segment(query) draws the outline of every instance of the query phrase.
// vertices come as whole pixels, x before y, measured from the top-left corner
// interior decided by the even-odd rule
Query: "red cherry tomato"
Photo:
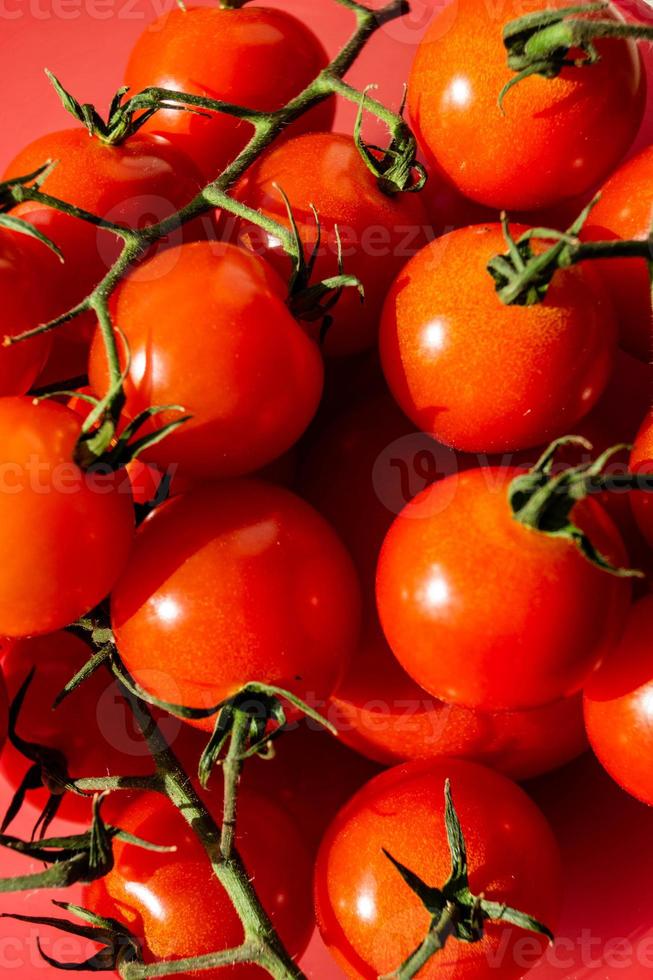
[[[146,961],[192,957],[241,945],[244,938],[241,922],[224,887],[212,873],[206,853],[196,836],[170,802],[152,793],[143,793],[117,813],[114,821],[126,831],[154,843],[177,846],[174,854],[155,853],[118,841],[114,844],[115,866],[109,874],[86,891],[85,904],[98,912],[121,920],[146,943]],[[296,826],[282,810],[268,799],[244,791],[239,802],[239,821],[236,842],[241,857],[254,880],[257,893],[291,955],[299,957],[307,945],[314,924],[310,898],[311,862]],[[262,973],[258,966],[244,966],[228,971],[240,980],[255,980]],[[210,795],[209,808],[218,822],[221,817],[221,799]],[[209,980],[216,980],[224,975],[224,969],[203,971]]]
[[[154,772],[154,765],[149,751],[132,717],[131,709],[108,672],[103,668],[90,677],[54,711],[52,706],[55,698],[92,655],[90,647],[78,637],[66,632],[58,632],[43,637],[21,640],[10,646],[2,662],[10,700],[14,699],[34,667],[35,673],[22,706],[17,725],[17,735],[28,741],[60,753],[65,760],[67,772],[72,779],[112,775],[138,775]],[[11,744],[7,744],[1,759],[1,772],[15,790],[19,786],[32,763]],[[90,798],[65,793],[58,813],[66,819],[88,823],[91,813]],[[166,737],[174,746],[182,724],[176,719],[166,716],[163,726]],[[27,794],[27,802],[42,810],[48,798],[44,789]]]
[[[653,408],[645,418],[636,437],[630,459],[630,468],[633,473],[646,474],[653,473]],[[653,494],[645,490],[630,492],[629,497],[633,512],[639,528],[650,546],[653,547]]]
[[[134,94],[152,85],[265,111],[280,109],[312,81],[327,64],[328,58],[319,40],[304,24],[285,11],[255,6],[237,10],[197,7],[182,11],[174,8],[146,28],[133,49],[126,72],[126,81]],[[251,125],[226,114],[214,113],[208,118],[184,112],[170,110],[157,113],[146,125],[147,130],[164,135],[196,161],[207,181],[215,178],[244,147],[253,133]],[[293,126],[293,132],[315,129],[330,129],[334,115],[333,99],[310,111]]]
[[[640,57],[633,43],[620,40],[598,40],[601,61],[591,66],[565,68],[556,80],[532,75],[507,93],[502,113],[498,97],[504,85],[516,76],[508,67],[502,32],[507,23],[526,13],[517,3],[492,8],[482,0],[451,4],[436,15],[417,51],[408,86],[410,114],[420,142],[433,165],[442,170],[463,194],[491,207],[524,210],[543,208],[590,190],[612,170],[626,152],[638,130],[644,111],[646,87]],[[553,0],[547,6],[553,10],[569,6],[567,0]],[[613,9],[599,15],[619,19]]]
[[[619,168],[603,187],[599,201],[592,211],[582,236],[590,240],[647,240],[653,218],[653,146],[649,146]],[[622,347],[644,361],[650,361],[652,352],[653,324],[649,275],[646,263],[640,259],[609,259],[594,265],[614,299],[620,327]]]
[[[378,776],[352,798],[336,818],[322,843],[316,869],[315,891],[319,930],[332,955],[349,976],[371,979],[394,972],[426,938],[431,917],[418,897],[409,889],[384,853],[384,849],[433,887],[443,887],[451,872],[451,859],[444,828],[444,782],[449,777],[454,802],[467,845],[471,891],[527,912],[554,929],[560,909],[561,865],[557,844],[543,815],[522,790],[501,775],[474,764],[453,760],[399,766]],[[526,934],[505,924],[487,924],[485,937],[477,944],[465,944],[452,937],[419,973],[426,978],[456,980],[483,980],[500,974],[502,980],[519,977],[542,956],[546,947],[546,938],[528,933],[528,947],[519,944]]]
[[[297,441],[316,411],[322,390],[323,368],[319,350],[293,318],[284,303],[285,285],[263,260],[229,244],[193,243],[162,253],[138,268],[122,283],[114,297],[113,310],[131,353],[131,366],[126,385],[126,413],[132,417],[153,405],[181,405],[192,419],[166,439],[144,452],[141,458],[165,468],[175,466],[194,477],[213,478],[250,473],[277,458]],[[98,333],[91,350],[89,373],[92,389],[103,394],[108,388],[108,373],[104,346]],[[157,415],[151,426],[159,427],[180,417],[178,410]]]
[[[591,409],[605,388],[613,365],[617,331],[611,306],[592,273],[578,267],[557,273],[544,302],[531,306],[507,306],[501,303],[486,265],[493,256],[505,253],[506,245],[499,224],[457,230],[432,243],[415,256],[396,280],[385,304],[380,335],[382,362],[387,381],[400,406],[417,426],[457,449],[472,452],[505,452],[542,444],[573,430],[575,423]]]
[[[22,150],[8,166],[3,179],[29,174],[51,159],[60,161],[42,185],[43,191],[115,223],[134,228],[143,227],[168,217],[190,201],[201,189],[201,179],[194,163],[162,137],[138,133],[118,145],[108,145],[96,138],[90,138],[85,128],[80,127],[44,135]],[[60,247],[67,261],[63,264],[40,244],[34,243],[43,277],[50,286],[43,318],[49,320],[71,308],[88,294],[106,273],[119,254],[121,243],[116,237],[88,223],[33,202],[18,206],[13,213],[28,220]],[[93,316],[87,314],[56,330],[53,354],[43,379],[47,382],[67,379],[85,374],[88,348],[94,325]],[[158,248],[197,236],[203,227],[200,222],[171,233],[169,238],[156,244]]]
[[[112,594],[112,621],[120,654],[130,674],[146,689],[163,701],[206,709],[231,697],[251,681],[272,684],[323,704],[338,682],[358,638],[360,593],[350,558],[332,530],[313,509],[285,489],[244,479],[202,489],[172,500],[143,523],[127,569]],[[197,726],[212,731],[215,719],[198,721]]]
[[[39,278],[36,260],[36,250],[49,251],[44,245],[38,242],[31,243],[27,237],[2,230],[0,234],[0,293],[2,297],[0,316],[0,333],[2,337],[15,336],[37,326],[42,319],[47,290]],[[52,341],[49,335],[42,336],[8,347],[0,346],[0,395],[24,394],[34,383],[49,353]],[[31,261],[32,251],[35,257]]]
[[[653,777],[651,773],[650,759],[653,742],[651,719],[653,715],[653,645],[651,640],[653,625],[653,597],[647,596],[633,606],[623,637],[610,656],[585,688],[585,719],[590,743],[599,760],[608,772],[624,790],[649,805],[653,805]]]
[[[391,648],[408,673],[429,692],[442,700],[488,711],[530,709],[575,694],[617,638],[630,597],[630,584],[592,565],[568,539],[545,536],[515,521],[507,497],[509,483],[520,470],[496,467],[470,470],[437,483],[410,502],[392,526],[381,550],[377,578],[377,598],[381,622]],[[601,553],[622,567],[626,556],[620,535],[602,508],[592,499],[578,503],[572,515]]]
[[[427,242],[428,218],[419,194],[406,193],[390,196],[380,190],[377,180],[367,167],[353,139],[343,134],[317,133],[298,137],[270,150],[244,176],[235,189],[235,195],[252,207],[288,225],[287,211],[279,187],[289,198],[308,257],[316,241],[316,224],[311,205],[318,211],[322,233],[320,251],[314,274],[315,282],[338,273],[338,250],[335,229],[336,224],[341,237],[345,272],[357,276],[365,288],[364,306],[356,289],[346,289],[333,311],[334,321],[328,332],[325,347],[326,354],[338,356],[350,355],[372,347],[376,341],[380,313],[389,284],[409,258]],[[232,222],[228,231],[236,240],[272,261],[287,280],[290,271],[290,263],[278,240],[256,226]]]
[[[0,443],[3,452],[0,467],[0,548],[5,557],[0,587],[0,635],[19,637],[50,632],[74,622],[107,595],[127,560],[133,537],[134,517],[132,495],[124,473],[84,472],[73,461],[74,450],[81,432],[81,419],[69,409],[52,401],[36,401],[26,398],[0,398]]]

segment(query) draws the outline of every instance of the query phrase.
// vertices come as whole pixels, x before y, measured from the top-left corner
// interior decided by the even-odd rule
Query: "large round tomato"
[[[379,558],[377,592],[380,619],[391,649],[411,676],[428,691],[442,700],[488,711],[529,709],[574,694],[616,640],[630,596],[630,584],[592,565],[569,539],[546,536],[515,521],[508,500],[508,485],[519,471],[509,468],[473,469],[435,484],[409,503],[390,529]],[[600,552],[622,567],[626,559],[622,539],[602,508],[592,499],[576,505],[572,515]]]
[[[0,230],[0,292],[3,298],[0,313],[0,332],[3,336],[15,336],[36,326],[43,320],[48,291],[39,274],[36,262],[36,250],[48,251],[44,245],[36,242],[32,244],[25,236]],[[34,383],[50,351],[51,337],[44,335],[9,347],[0,346],[0,395],[24,394]],[[30,259],[34,250],[34,260]]]
[[[653,146],[649,146],[615,172],[602,189],[599,201],[592,211],[582,236],[591,240],[646,240],[649,236],[653,219]],[[642,259],[609,259],[595,264],[614,299],[619,323],[623,348],[645,361],[650,361],[653,350],[653,315],[651,311],[651,293],[647,264]]]
[[[5,557],[0,582],[0,635],[17,637],[50,632],[73,623],[107,595],[127,560],[133,537],[134,515],[130,485],[123,472],[107,473],[106,468],[84,472],[72,461],[82,422],[77,414],[59,403],[17,397],[0,399],[0,443],[3,447],[0,468],[0,549]]]
[[[335,229],[336,224],[341,237],[345,272],[357,276],[365,288],[364,306],[356,289],[346,289],[333,311],[334,321],[326,338],[325,351],[332,355],[348,355],[372,347],[376,341],[379,317],[389,284],[407,260],[426,243],[428,219],[419,194],[404,193],[392,196],[382,192],[375,177],[366,166],[353,139],[343,134],[317,133],[299,137],[270,150],[245,175],[235,189],[235,195],[252,207],[288,225],[287,210],[279,189],[288,196],[308,256],[315,245],[317,230],[312,205],[318,210],[321,229],[321,246],[313,277],[316,282],[338,274],[338,248]],[[232,221],[228,233],[238,241],[272,261],[287,280],[291,272],[290,262],[277,239],[257,227]]]
[[[239,946],[244,940],[243,928],[226,890],[214,875],[201,843],[172,804],[160,796],[145,792],[116,813],[115,822],[124,830],[151,842],[177,846],[174,854],[153,853],[123,842],[114,842],[115,865],[110,874],[87,890],[84,903],[101,914],[122,920],[145,944],[145,961],[192,957]],[[240,797],[237,847],[259,896],[289,952],[297,957],[305,950],[314,924],[310,898],[311,861],[295,824],[272,800],[244,791]],[[231,976],[255,980],[263,974],[259,967],[250,966],[228,971]],[[221,798],[211,793],[209,808],[218,823],[221,818]],[[224,968],[201,972],[210,980],[224,977]]]
[[[421,144],[434,166],[442,170],[465,195],[492,207],[522,210],[542,208],[590,190],[611,171],[625,153],[637,133],[645,105],[645,78],[635,45],[621,40],[598,40],[601,61],[591,66],[565,68],[556,80],[532,75],[507,93],[502,112],[498,99],[503,86],[516,76],[508,67],[502,36],[504,26],[526,11],[516,2],[493,8],[482,0],[468,0],[464,3],[454,3],[437,14],[417,51],[409,82],[409,110]],[[568,7],[567,0],[553,0],[547,6],[552,9]],[[612,10],[599,16],[617,17]]]
[[[205,709],[233,696],[249,682],[262,682],[293,691],[305,700],[323,703],[337,685],[358,638],[360,606],[358,583],[350,558],[330,527],[312,508],[286,490],[260,482],[240,480],[200,489],[170,501],[141,526],[128,567],[112,593],[112,620],[119,652],[129,672],[144,688],[163,701]],[[213,729],[214,718],[198,722],[199,727]]]
[[[197,242],[161,253],[135,270],[119,287],[112,308],[132,357],[126,385],[126,412],[131,418],[153,405],[181,405],[192,419],[141,457],[164,467],[178,466],[193,476],[209,478],[239,475],[254,471],[278,457],[294,444],[313,417],[319,403],[323,378],[322,360],[316,344],[309,339],[284,305],[285,286],[264,260],[230,244]],[[92,347],[89,372],[92,387],[100,394],[108,388],[108,373],[104,346],[99,333]],[[178,410],[157,415],[151,424],[155,428],[179,418]]]
[[[577,267],[557,273],[544,301],[532,306],[506,306],[500,300],[486,265],[492,257],[507,251],[500,225],[487,225],[457,230],[430,244],[408,263],[389,293],[384,310],[380,335],[383,369],[396,400],[416,425],[456,449],[473,452],[504,452],[542,444],[571,431],[576,422],[591,409],[606,386],[612,368],[616,343],[616,326],[610,302],[593,273]]]
[[[201,189],[201,179],[194,163],[162,137],[137,133],[118,145],[109,145],[96,138],[90,138],[86,129],[81,127],[48,134],[25,147],[8,166],[3,179],[29,174],[49,160],[60,161],[42,185],[43,191],[114,223],[134,228],[143,227],[168,217],[190,201]],[[118,256],[122,244],[117,237],[86,222],[28,201],[12,213],[29,221],[59,246],[67,261],[62,265],[51,252],[38,243],[33,243],[34,260],[39,262],[46,281],[53,284],[48,293],[44,319],[49,320],[71,308],[92,290]],[[52,359],[46,368],[45,380],[65,380],[85,373],[88,348],[94,321],[89,313],[56,330]],[[178,243],[201,233],[201,225],[194,224],[174,232],[156,246]]]
[[[556,841],[543,815],[522,790],[502,776],[480,766],[456,760],[398,766],[378,776],[352,798],[336,818],[322,843],[316,869],[315,890],[319,929],[332,955],[349,975],[369,979],[394,972],[425,939],[432,919],[421,901],[404,882],[384,850],[434,888],[441,888],[449,878],[452,863],[444,827],[444,783],[450,778],[453,800],[467,845],[471,892],[520,909],[554,929],[559,912],[561,885],[561,863]],[[419,973],[425,978],[455,980],[484,980],[499,974],[506,980],[520,976],[540,958],[546,947],[546,938],[528,933],[528,946],[519,942],[526,934],[509,925],[488,923],[484,937],[478,944],[463,943],[452,937]]]
[[[279,110],[312,81],[327,64],[328,58],[319,40],[303,23],[284,11],[252,6],[237,10],[209,7],[170,11],[147,27],[133,49],[126,71],[126,81],[134,93],[151,86],[162,87],[265,111]],[[157,113],[144,128],[167,137],[196,161],[206,180],[213,180],[246,144],[253,134],[251,125],[226,114],[214,113],[208,118],[185,112],[169,110]],[[332,99],[311,110],[292,130],[328,129],[333,121],[334,107]]]
[[[651,772],[650,759],[653,748],[653,730],[651,724],[653,709],[653,597],[647,596],[634,605],[621,641],[585,688],[585,720],[591,745],[602,764],[613,778],[628,792],[649,805],[653,805],[653,776]]]
[[[17,734],[25,740],[61,755],[68,775],[73,779],[114,775],[137,775],[154,772],[154,763],[134,720],[129,706],[109,673],[103,668],[90,677],[56,709],[52,709],[54,699],[92,655],[92,651],[84,641],[68,632],[57,632],[47,636],[17,641],[9,646],[2,663],[10,699],[15,698],[33,668],[35,673],[22,706],[17,725]],[[7,744],[1,760],[2,772],[12,787],[18,787],[32,763],[11,744]],[[67,819],[88,823],[91,812],[91,799],[66,792],[58,812]],[[182,726],[178,720],[167,716],[163,724],[166,738],[175,746]],[[47,800],[47,792],[39,790],[27,794],[27,801],[42,810]]]

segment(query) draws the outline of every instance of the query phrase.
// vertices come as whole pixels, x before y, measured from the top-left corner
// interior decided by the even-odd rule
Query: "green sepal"
[[[89,659],[57,695],[52,706],[55,709],[86,680],[95,674],[103,665],[110,665],[111,649],[109,646],[104,646],[96,653],[92,655]]]
[[[21,234],[36,240],[45,246],[56,255],[62,264],[65,260],[64,255],[58,246],[29,222],[5,213],[0,213],[0,227],[16,233]]]
[[[426,169],[417,159],[418,146],[414,135],[407,124],[398,125],[389,146],[385,148],[370,144],[365,141],[362,134],[362,127],[368,92],[378,86],[369,85],[362,91],[354,129],[354,140],[363,161],[370,172],[374,175],[382,192],[390,197],[400,193],[414,193],[422,190],[428,178]],[[403,118],[408,89],[405,87],[401,105],[398,115]]]

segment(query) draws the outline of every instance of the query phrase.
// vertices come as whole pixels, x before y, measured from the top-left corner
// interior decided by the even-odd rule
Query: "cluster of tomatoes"
[[[140,437],[188,417],[127,464],[85,467],[78,450],[89,415],[115,384],[105,342],[92,311],[63,318],[99,284],[122,247],[111,231],[40,201],[25,201],[10,212],[56,244],[66,261],[15,228],[0,227],[0,333],[11,338],[61,316],[58,328],[0,348],[0,630],[6,697],[0,683],[0,729],[7,730],[8,706],[33,673],[0,764],[7,779],[41,809],[56,788],[48,764],[70,778],[152,774],[155,765],[110,672],[97,671],[52,713],[51,702],[93,653],[73,623],[107,614],[120,664],[148,698],[197,711],[190,721],[157,709],[161,729],[191,775],[216,719],[207,713],[255,681],[289,692],[319,710],[340,733],[339,740],[300,721],[278,742],[277,759],[248,761],[242,781],[237,845],[263,904],[292,957],[302,956],[316,922],[336,962],[352,977],[376,977],[399,969],[430,931],[432,913],[398,873],[398,864],[435,889],[447,882],[452,862],[444,826],[447,779],[467,845],[470,891],[555,927],[562,879],[556,841],[543,816],[516,782],[555,769],[592,747],[624,789],[652,806],[653,600],[650,591],[653,501],[645,490],[576,495],[562,524],[548,524],[547,470],[526,502],[516,488],[556,439],[562,466],[582,473],[590,443],[597,455],[616,445],[615,473],[653,471],[651,304],[647,262],[623,256],[558,269],[538,303],[504,304],[487,264],[515,247],[529,226],[568,224],[602,182],[605,186],[580,235],[586,242],[647,239],[653,204],[653,146],[621,165],[643,121],[646,77],[633,42],[601,39],[597,63],[569,64],[554,78],[531,75],[497,101],[511,76],[501,35],[514,10],[500,14],[483,0],[464,0],[436,15],[413,61],[407,110],[431,179],[424,191],[389,189],[353,135],[332,133],[333,99],[318,102],[245,170],[230,192],[236,201],[298,233],[318,281],[336,275],[339,264],[365,288],[342,291],[324,337],[286,302],[293,265],[270,224],[206,211],[149,248],[109,297],[123,374],[124,403],[117,438],[138,418]],[[55,159],[39,190],[107,221],[136,229],[177,214],[248,145],[252,127],[234,115],[165,108],[118,136],[76,128],[44,136],[20,152],[2,178],[17,181]],[[327,66],[327,54],[309,28],[282,10],[230,3],[169,13],[137,41],[125,77],[133,92],[157,86],[270,112],[282,108]],[[174,855],[116,842],[111,873],[87,889],[85,905],[125,924],[143,940],[147,961],[191,957],[241,944],[243,924],[197,839],[166,797],[138,791],[110,797],[111,821],[144,840],[177,846]],[[468,943],[456,932],[419,975],[467,979],[520,976],[544,954],[547,937],[530,935],[527,959],[518,927],[496,920]],[[88,822],[90,800],[68,792],[56,799],[59,815]],[[219,822],[223,795],[214,778],[206,803]],[[501,226],[496,210],[518,212],[519,223]],[[456,217],[435,212],[445,189]]]

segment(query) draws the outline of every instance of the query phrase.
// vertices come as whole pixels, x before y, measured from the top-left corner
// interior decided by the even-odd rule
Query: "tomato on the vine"
[[[131,710],[110,673],[103,668],[86,680],[53,711],[54,699],[90,658],[93,652],[83,640],[69,632],[57,632],[46,636],[20,640],[9,645],[1,662],[10,698],[12,702],[34,668],[35,672],[19,714],[16,730],[20,738],[59,754],[67,773],[72,779],[153,773],[154,765],[151,755],[132,717]],[[9,742],[0,760],[0,769],[13,789],[17,789],[33,763]],[[91,814],[91,799],[68,792],[63,795],[58,813],[64,818],[87,823]],[[166,737],[174,746],[182,725],[177,719],[166,717],[163,726]],[[48,798],[44,789],[27,793],[26,801],[42,810]]]
[[[367,167],[352,137],[343,134],[313,133],[296,138],[270,150],[246,172],[235,189],[235,195],[251,207],[288,226],[289,221],[281,190],[288,198],[308,257],[316,243],[317,227],[312,207],[318,212],[321,234],[320,247],[313,277],[315,281],[332,277],[338,273],[338,248],[335,225],[340,235],[345,272],[358,277],[366,291],[363,307],[357,289],[346,289],[331,312],[334,319],[325,340],[325,353],[337,356],[350,355],[372,347],[376,341],[382,306],[389,284],[403,266],[428,240],[428,218],[419,194],[406,192],[390,195],[381,190],[377,179]],[[233,239],[267,257],[287,279],[291,268],[288,257],[277,238],[256,226],[243,222],[232,222],[228,230]]]
[[[201,842],[179,812],[168,800],[152,793],[141,793],[117,811],[114,820],[123,830],[156,844],[177,847],[173,854],[154,853],[121,841],[114,841],[115,865],[108,875],[86,890],[85,904],[98,913],[122,920],[145,944],[145,961],[186,958],[238,947],[244,940],[243,926],[227,892],[212,871]],[[308,943],[314,925],[310,897],[311,861],[295,823],[271,799],[246,791],[239,794],[239,814],[236,844],[248,872],[255,879],[256,892],[291,955],[299,957]],[[228,971],[239,978],[257,978],[262,974],[259,966],[243,966]],[[216,821],[221,822],[221,793],[208,796],[208,806]],[[224,969],[201,971],[210,980],[224,977]]]
[[[434,484],[408,504],[390,529],[380,554],[377,577],[377,596],[380,619],[391,649],[411,676],[430,693],[444,701],[488,711],[530,709],[575,694],[617,639],[630,598],[630,583],[593,565],[570,539],[542,534],[516,521],[508,500],[509,484],[520,471],[506,466],[472,469]],[[619,567],[627,564],[623,541],[600,504],[589,498],[576,504],[571,515],[600,553]]]
[[[623,637],[599,670],[585,687],[584,699],[586,727],[590,743],[599,760],[607,771],[624,790],[649,805],[653,805],[653,778],[650,762],[653,740],[651,721],[653,710],[653,596],[647,596],[633,606]]]
[[[553,928],[559,914],[562,874],[558,846],[544,816],[521,789],[503,776],[474,764],[453,759],[395,767],[375,778],[342,809],[324,838],[316,866],[315,891],[319,930],[332,955],[348,975],[369,979],[395,972],[425,939],[432,921],[429,912],[404,881],[384,850],[430,886],[441,889],[451,874],[451,858],[444,825],[444,782],[450,778],[453,800],[467,845],[470,886],[472,893],[520,909]],[[519,944],[524,933],[508,924],[487,923],[483,939],[474,945],[451,938],[420,972],[420,976],[453,980],[485,980],[500,973],[501,978],[517,978],[537,962],[545,951],[547,939],[528,933],[528,947]]]
[[[644,419],[635,440],[630,458],[630,470],[636,474],[653,474],[653,409],[651,409]],[[653,548],[653,494],[646,490],[635,490],[630,493],[629,497],[633,512],[639,528],[649,545]]]
[[[0,467],[0,549],[5,557],[0,582],[0,635],[18,637],[51,632],[73,623],[107,595],[125,565],[132,543],[134,524],[134,509],[129,483],[123,473],[107,472],[105,467],[85,472],[74,462],[74,451],[81,432],[81,420],[72,410],[51,400],[36,401],[27,397],[0,398],[0,443],[3,452]]]
[[[144,30],[131,53],[125,76],[133,94],[151,86],[161,87],[264,111],[278,110],[303,90],[327,64],[327,55],[320,41],[306,25],[285,11],[256,6],[231,9],[225,4],[220,7],[194,7],[169,11]],[[207,181],[215,179],[224,168],[244,147],[254,132],[251,124],[224,113],[207,113],[208,117],[165,109],[157,114],[143,127],[148,131],[164,135],[196,161]],[[335,116],[332,98],[315,107],[293,125],[291,132],[329,129]]]
[[[503,87],[516,76],[509,67],[502,36],[505,25],[526,12],[517,2],[494,7],[481,0],[469,0],[444,8],[435,17],[417,51],[408,85],[410,115],[421,145],[434,167],[444,172],[460,191],[470,198],[493,207],[520,210],[540,209],[590,190],[609,173],[626,153],[637,132],[645,109],[646,81],[636,44],[618,39],[599,39],[596,44],[601,59],[591,66],[565,67],[555,79],[532,74],[506,94],[502,109],[498,100]],[[568,7],[567,0],[552,0],[547,6],[552,10]],[[609,8],[598,16],[618,19],[614,8]]]
[[[54,262],[59,262],[42,243],[31,241],[25,236],[2,229],[0,233],[0,294],[2,298],[0,313],[0,332],[1,336],[16,336],[37,326],[42,321],[48,293],[39,276],[35,264],[31,259],[32,251],[40,250],[51,255]],[[28,341],[9,346],[0,346],[0,395],[22,395],[33,385],[50,351],[52,341],[50,336],[42,335]]]
[[[583,238],[590,240],[645,240],[649,237],[653,215],[653,146],[648,146],[616,171],[602,188],[599,200],[592,210],[583,232]],[[614,300],[621,332],[621,344],[627,350],[644,361],[650,361],[653,350],[653,315],[651,311],[651,290],[647,264],[641,259],[617,259],[609,258],[595,264]]]
[[[165,467],[176,466],[193,477],[214,478],[251,473],[280,456],[295,443],[313,417],[319,403],[323,380],[322,358],[316,345],[304,332],[285,305],[285,285],[264,260],[230,244],[197,242],[163,252],[135,269],[120,285],[111,306],[130,352],[130,368],[125,384],[127,416],[134,417],[151,406],[182,406],[191,419],[165,439],[143,452],[141,459]],[[92,388],[100,395],[108,389],[109,379],[104,345],[99,332],[93,343],[88,371]],[[180,411],[170,410],[156,416],[149,425],[154,428],[179,419]]]
[[[310,506],[286,490],[260,481],[235,480],[197,490],[173,499],[149,517],[140,528],[128,566],[112,592],[112,622],[120,656],[129,673],[146,691],[171,704],[204,709],[220,704],[254,681],[288,690],[306,700],[323,704],[338,683],[357,641],[360,610],[359,588],[352,562],[333,530]],[[215,718],[196,720],[198,726],[212,731]]]
[[[531,306],[504,305],[497,294],[495,282],[487,270],[489,260],[507,250],[500,224],[459,229],[428,245],[411,260],[395,282],[385,303],[380,334],[382,364],[389,385],[400,406],[418,427],[458,450],[490,453],[512,451],[542,444],[566,433],[592,408],[607,385],[616,351],[616,325],[611,304],[592,271],[579,267],[557,271],[544,301]]]
[[[25,175],[35,171],[50,159],[59,161],[40,188],[44,192],[116,224],[134,228],[144,227],[169,217],[193,199],[201,188],[201,178],[194,163],[164,138],[139,132],[114,145],[109,145],[80,126],[40,137],[21,151],[7,167],[3,179]],[[59,246],[66,260],[63,266],[56,256],[37,242],[32,245],[33,259],[48,287],[43,318],[48,321],[65,312],[83,299],[103,277],[120,252],[121,242],[116,236],[91,224],[36,202],[28,202],[19,206],[11,213],[28,221]],[[46,367],[45,381],[64,380],[84,374],[94,319],[91,314],[85,314],[55,331],[51,361]],[[156,248],[184,241],[201,233],[201,224],[178,229],[156,244]]]

